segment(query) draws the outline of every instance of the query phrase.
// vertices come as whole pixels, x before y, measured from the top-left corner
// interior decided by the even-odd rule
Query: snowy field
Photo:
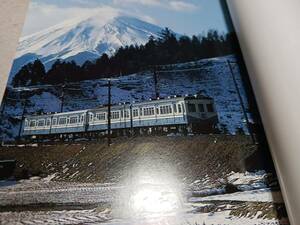
[[[212,213],[194,214],[170,214],[158,217],[151,218],[121,219],[114,219],[110,217],[110,211],[106,210],[102,212],[98,212],[95,208],[94,210],[82,210],[60,211],[38,212],[5,213],[0,213],[3,224],[26,224],[30,225],[43,224],[96,224],[119,225],[138,225],[142,224],[153,225],[221,225],[275,225],[284,224],[276,220],[241,218],[235,217],[229,215],[230,211]]]
[[[289,224],[285,220],[276,218],[275,214],[271,214],[275,209],[277,204],[283,203],[280,193],[269,188],[258,188],[257,183],[264,183],[265,174],[261,172],[255,173],[232,173],[228,176],[235,177],[234,181],[247,186],[249,190],[228,194],[217,194],[207,193],[207,196],[199,197],[190,197],[197,195],[197,190],[202,189],[198,180],[181,190],[172,185],[148,183],[139,184],[132,187],[110,183],[102,184],[83,183],[79,184],[74,183],[52,182],[50,177],[43,179],[34,178],[18,182],[17,184],[0,188],[0,202],[1,206],[0,219],[0,224],[89,224],[132,225],[145,224],[204,225],[270,225]],[[209,189],[208,182],[205,188]]]
[[[247,132],[245,120],[242,109],[227,61],[236,62],[235,56],[229,56],[225,57],[215,58],[168,66],[168,70],[176,70],[176,72],[158,74],[158,86],[161,98],[173,95],[178,95],[195,94],[200,93],[214,98],[219,118],[220,125],[233,134],[240,128]],[[25,97],[27,101],[25,109],[25,114],[29,114],[39,112],[60,112],[62,90],[60,86],[49,86],[45,85],[25,88],[9,88],[9,97],[5,100],[3,113],[4,117],[0,124],[0,130],[6,140],[8,140],[18,135],[19,127],[18,119],[23,112],[24,108],[19,99]],[[71,111],[83,109],[93,108],[107,103],[107,80],[91,80],[68,84],[65,89],[64,106],[64,111]],[[155,92],[153,76],[152,72],[144,72],[142,73],[118,77],[113,80],[112,85],[112,104],[118,104],[124,102],[138,102],[148,100],[155,96]],[[245,108],[249,108],[243,87],[240,74],[237,64],[232,63],[232,68],[244,101]],[[200,68],[199,70],[187,71],[183,70],[189,68]]]

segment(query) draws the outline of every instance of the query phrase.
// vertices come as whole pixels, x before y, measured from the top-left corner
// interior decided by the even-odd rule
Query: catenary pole
[[[133,136],[133,113],[132,104],[130,104],[130,135]]]
[[[112,145],[111,144],[111,80],[109,77],[108,82],[108,111],[107,115],[108,123],[108,131],[107,136],[108,146]]]
[[[157,99],[159,98],[159,94],[158,81],[158,72],[156,66],[154,66],[153,71],[154,86],[155,90],[155,98]]]
[[[23,109],[22,111],[20,125],[18,134],[18,138],[20,141],[22,132],[24,118],[26,109],[26,99],[23,99]]]
[[[247,127],[248,129],[253,143],[256,143],[255,138],[252,131],[249,120],[246,109],[244,103],[243,99],[240,92],[236,79],[234,75],[233,69],[231,64],[233,63],[228,60],[227,61],[228,66],[230,70],[230,71],[233,81],[235,87],[237,92],[240,103],[244,116],[244,117],[246,121]]]
[[[61,112],[63,112],[64,104],[64,98],[65,92],[64,94],[65,90],[64,91],[65,87],[65,84],[63,84],[62,87],[61,103],[60,113]]]

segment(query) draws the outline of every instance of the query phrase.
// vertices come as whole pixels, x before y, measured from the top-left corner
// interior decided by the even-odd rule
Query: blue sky
[[[226,32],[227,30],[219,0],[32,0],[28,12],[23,30],[23,35],[28,35],[77,16],[84,15],[89,15],[92,11],[99,10],[99,12],[104,12],[103,15],[107,17],[113,14],[114,11],[120,11],[130,15],[135,16],[163,27],[168,27],[177,33],[190,35],[203,33],[210,29],[216,29],[222,32]]]

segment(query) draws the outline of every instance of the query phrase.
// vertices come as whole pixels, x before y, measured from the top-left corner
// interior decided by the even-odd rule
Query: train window
[[[125,112],[124,110],[125,118],[129,118],[130,116],[129,110],[125,110]]]
[[[156,110],[156,114],[159,115],[159,108],[157,106]]]
[[[176,105],[178,106],[178,113],[182,113],[182,108],[181,104]]]
[[[99,120],[105,120],[106,118],[105,117],[105,113],[97,113],[96,115],[96,119]]]
[[[174,113],[177,113],[177,108],[176,104],[173,104],[173,109]]]
[[[213,104],[207,104],[206,107],[207,107],[207,111],[210,112],[214,112],[214,109]]]
[[[58,123],[59,125],[63,125],[67,123],[67,119],[65,117],[61,117],[60,119],[59,117],[59,122]]]
[[[202,104],[198,104],[199,113],[200,112],[205,112],[204,105]]]
[[[118,111],[113,111],[111,115],[111,118],[114,119],[119,119],[120,117],[120,112]]]
[[[30,123],[30,127],[35,127],[36,125],[36,121],[35,120],[31,120]]]
[[[150,116],[155,114],[154,111],[154,107],[150,107],[146,108],[143,108],[144,114],[144,116]]]
[[[196,108],[195,104],[188,103],[190,104],[186,105],[188,106],[188,111],[191,112],[196,112]]]
[[[167,109],[167,113],[170,114],[172,113],[172,107],[171,106],[167,106],[166,109]]]
[[[143,112],[141,107],[139,110],[140,112],[140,116],[143,116]]]
[[[185,106],[183,102],[182,104],[182,109],[185,114]]]
[[[160,106],[160,114],[171,114],[172,112],[172,107],[169,105],[165,105],[167,106]]]
[[[51,119],[47,119],[46,126],[50,126],[51,122]]]
[[[93,121],[93,114],[91,112],[89,115],[89,121]]]
[[[43,119],[39,120],[38,119],[37,126],[40,127],[45,126],[45,120]]]
[[[138,115],[138,109],[133,109],[133,117],[138,117],[139,113]]]
[[[121,115],[120,113],[121,117],[122,119],[124,117],[123,113],[124,115],[124,111],[122,109],[121,111]]]
[[[85,115],[81,115],[80,122],[83,123],[84,121]]]
[[[57,125],[57,118],[54,118],[52,122],[53,125]]]
[[[73,116],[69,118],[69,123],[72,124],[78,123],[78,116]]]
[[[167,111],[170,115],[172,112],[172,108],[170,104],[168,107],[167,105]]]

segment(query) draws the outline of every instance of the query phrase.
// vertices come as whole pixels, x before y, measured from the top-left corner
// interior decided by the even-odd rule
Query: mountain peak
[[[93,60],[105,53],[112,55],[121,47],[138,44],[136,45],[144,44],[148,41],[150,36],[158,37],[162,29],[161,27],[131,16],[115,13],[115,15],[106,18],[98,14],[76,18],[59,24],[33,34],[21,38],[17,49],[17,53],[11,73],[14,75],[20,68],[23,65],[38,58],[49,68],[56,59],[68,60],[73,60],[79,64],[83,63],[87,60]]]

